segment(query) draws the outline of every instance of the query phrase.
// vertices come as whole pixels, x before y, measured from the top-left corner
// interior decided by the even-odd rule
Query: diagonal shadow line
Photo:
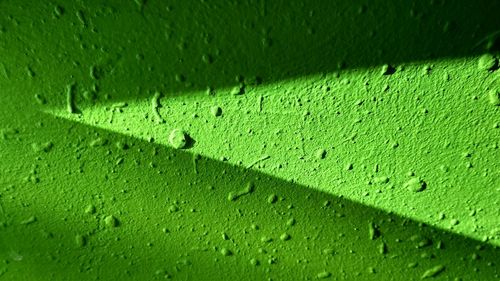
[[[1,255],[7,255],[8,268],[3,277],[10,279],[27,278],[31,280],[49,277],[53,280],[97,278],[101,280],[137,280],[162,277],[166,273],[178,280],[253,280],[266,277],[282,280],[297,280],[331,275],[334,280],[418,280],[424,276],[436,274],[436,279],[491,280],[498,278],[499,248],[412,220],[263,174],[140,140],[124,135],[65,120],[57,119],[45,128],[45,132],[53,132],[56,150],[43,156],[41,160],[51,164],[49,169],[40,171],[41,179],[38,192],[51,193],[52,197],[27,196],[24,204],[30,207],[28,212],[37,214],[37,222],[27,225],[11,224],[1,230],[11,249],[2,248]],[[2,204],[11,221],[17,221],[27,214],[27,209],[4,197]],[[107,228],[103,219],[112,213],[121,221],[118,228]],[[75,234],[83,234],[87,239],[87,245],[79,248],[75,243]],[[97,206],[97,214],[91,215],[82,212],[89,202]],[[95,137],[108,141],[103,146],[87,147]],[[235,198],[250,183],[254,184],[253,191]],[[63,155],[77,155],[74,161],[60,161]],[[113,142],[128,143],[127,150],[118,149]],[[233,251],[231,257],[220,254],[223,247]],[[252,258],[260,262],[259,267],[249,264]],[[77,145],[77,154],[74,147],[67,146],[68,141]],[[81,172],[69,172],[75,167],[81,167]],[[13,257],[24,257],[24,261],[15,261]],[[153,275],[158,268],[161,275]]]
[[[110,117],[105,117],[110,120],[103,120],[106,119],[101,117],[106,115],[101,115],[102,111],[98,114],[91,114],[87,115],[87,113],[80,115],[72,115],[82,119],[78,120],[84,123],[89,123],[94,124],[98,127],[106,127],[110,128],[112,126],[118,129],[112,129],[112,131],[122,131],[126,130],[127,131],[131,130],[130,133],[132,133],[134,127],[141,128],[144,124],[135,123],[135,127],[133,122],[131,123],[127,123],[127,120],[138,120],[142,120],[143,116],[138,114],[133,117],[130,115],[124,114],[123,113],[124,117],[116,117],[120,114],[117,112],[124,112],[130,110],[129,112],[144,112],[145,119],[148,121],[151,127],[148,128],[155,131],[146,130],[140,129],[142,130],[136,131],[136,136],[139,131],[145,140],[148,138],[154,140],[160,138],[160,142],[168,143],[168,138],[164,137],[169,134],[171,129],[178,127],[183,128],[190,128],[186,131],[192,131],[188,133],[191,134],[196,140],[201,140],[205,133],[208,126],[206,128],[202,126],[203,129],[195,133],[192,133],[197,130],[191,130],[191,124],[190,125],[189,121],[183,124],[181,122],[177,123],[178,120],[182,120],[179,117],[177,121],[174,121],[178,118],[171,116],[172,112],[175,112],[175,105],[178,101],[178,103],[184,105],[191,102],[195,103],[197,108],[187,112],[191,112],[197,115],[204,110],[207,112],[209,111],[209,105],[214,104],[225,104],[222,102],[226,97],[231,98],[231,96],[218,96],[217,102],[213,103],[207,102],[205,106],[203,99],[184,99],[182,96],[179,100],[171,99],[175,102],[170,104],[166,102],[162,105],[169,108],[163,110],[160,115],[160,119],[164,119],[163,121],[166,125],[162,123],[157,123],[157,119],[154,113],[157,109],[160,113],[162,106],[158,100],[158,108],[151,109],[151,101],[152,99],[154,104],[155,95],[150,95],[147,99],[143,100],[135,99],[137,100],[130,100],[130,103],[124,104],[126,103],[114,103],[111,101],[100,103],[94,103],[91,105],[85,103],[85,100],[81,105],[81,109],[88,112],[88,110],[92,111],[92,109],[98,109],[98,107],[102,107],[107,111],[103,113],[105,114],[109,114]],[[425,133],[426,137],[423,138],[432,138],[432,132],[449,132],[453,139],[459,131],[463,132],[464,128],[463,126],[450,127],[448,123],[444,122],[439,124],[432,121],[430,123],[418,122],[412,119],[415,116],[410,113],[405,115],[399,111],[393,111],[398,113],[393,116],[398,116],[400,120],[406,120],[405,122],[415,123],[418,128],[426,128],[427,132]],[[413,214],[418,219],[423,222],[438,224],[442,227],[447,227],[442,223],[448,220],[442,220],[442,222],[435,220],[434,213],[447,213],[445,210],[448,206],[452,210],[459,210],[456,205],[448,205],[443,201],[444,205],[436,204],[434,206],[440,207],[443,209],[434,209],[434,212],[428,210],[426,215],[424,214],[425,212],[418,215]],[[489,236],[489,242],[494,243],[493,237],[497,236],[497,231],[494,225],[484,226],[479,227],[488,230],[478,233],[472,228],[465,230],[469,236],[469,237],[473,236],[477,239],[481,239],[481,237],[485,237]],[[398,209],[397,207],[399,203],[392,206],[389,204],[380,204],[380,202],[384,202],[385,200],[379,198],[375,201],[373,201],[370,203],[380,208],[382,206],[386,207],[386,210],[397,210],[403,217],[407,214],[412,214],[412,213],[406,204],[400,205]],[[239,160],[240,165],[243,165],[244,162],[248,162],[244,165],[252,165],[253,161],[260,161],[257,156],[252,159],[252,157],[245,159],[243,163],[237,154],[234,158],[234,154],[228,157],[232,159],[233,163],[237,163],[235,159]],[[50,107],[44,112],[53,115],[66,115],[67,113],[62,110],[58,109],[54,107]],[[215,158],[222,156],[220,155],[229,156],[223,151],[219,151],[216,153],[207,153],[204,151],[199,151],[198,149],[197,153],[205,154],[205,156],[210,155]],[[317,182],[313,181],[303,180],[302,183],[309,183],[308,187],[314,186],[317,183],[315,187],[319,188],[323,188],[323,190],[328,190],[329,186],[328,185],[320,186]],[[446,153],[440,151],[439,155],[441,161],[453,153],[457,153],[452,151]],[[134,102],[136,102],[144,105],[145,111],[140,110],[138,111],[137,108],[130,108],[134,106]],[[336,191],[341,189],[332,188],[329,192],[338,192],[337,195],[340,193],[346,195],[351,190],[345,189],[340,192]],[[435,201],[436,195],[438,199],[440,197],[434,193],[429,196],[426,200],[430,203]],[[293,178],[296,174],[305,175],[302,171],[297,171],[300,173],[290,173],[285,176],[281,175],[282,177],[286,177]],[[377,152],[370,151],[373,149],[367,149],[366,152],[369,153],[369,157],[373,157]],[[356,198],[355,196],[350,198],[354,198],[363,200],[362,193],[359,193],[359,196]],[[488,84],[492,85],[493,83],[487,80],[493,79],[491,77],[484,80]],[[472,127],[474,128],[469,131],[472,134],[476,133],[476,127]],[[265,116],[273,112],[264,112],[259,116]],[[405,135],[400,141],[406,138],[410,139],[413,136]],[[210,140],[207,142],[205,138],[204,143],[207,144],[213,143],[214,140]],[[468,208],[472,208],[472,205],[466,206],[465,204],[461,210]],[[252,125],[258,124],[254,122],[260,122],[256,119],[252,121]],[[360,152],[361,158],[359,159],[363,159],[366,155]],[[462,185],[467,186],[467,183],[459,182],[458,184]],[[409,204],[418,208],[418,204],[415,205],[415,202]],[[186,109],[178,112],[183,112],[184,116],[186,116]],[[487,119],[488,115],[483,115],[479,117]],[[466,218],[468,214],[464,212],[462,218]],[[396,159],[395,156],[391,155],[391,161]],[[356,129],[352,128],[352,133],[357,133]],[[359,157],[352,155],[348,155],[354,157],[350,159],[356,159]],[[122,123],[116,122],[118,119],[122,119]],[[223,136],[220,140],[225,140],[227,136]],[[244,149],[248,149],[248,142],[244,147]],[[483,204],[482,205],[483,209],[485,205],[487,207],[489,203]],[[214,97],[204,97],[208,100]],[[424,130],[419,129],[418,130],[421,134]],[[271,154],[271,157],[274,158],[276,154]],[[370,185],[372,184],[371,179],[368,179]],[[350,133],[346,135],[346,141],[348,135],[354,135]],[[332,176],[334,180],[338,180],[338,178]],[[387,110],[383,110],[387,112],[392,112],[391,110]],[[380,131],[380,128],[375,128],[373,129]],[[197,93],[201,98],[202,93]],[[404,186],[402,181],[399,186]],[[222,123],[218,123],[218,125],[220,128]],[[411,159],[413,159],[414,155],[410,155]],[[482,198],[488,198],[488,196],[482,196]],[[331,177],[324,177],[331,180]],[[246,108],[240,104],[241,108]],[[266,121],[266,125],[271,124]],[[304,132],[304,136],[309,134]],[[116,112],[116,115],[113,115],[113,112]],[[292,119],[288,119],[286,121],[288,122]],[[345,143],[345,140],[339,140]],[[272,170],[268,170],[268,172],[273,172]],[[261,88],[260,92],[264,92]],[[269,167],[272,165],[267,165],[265,166]],[[457,124],[462,123],[457,121]],[[260,93],[257,92],[255,96]],[[113,120],[114,117],[114,122],[109,121]],[[491,209],[486,208],[487,211]],[[458,114],[457,117],[462,115]],[[354,98],[351,100],[354,102]],[[451,116],[449,114],[447,118]],[[225,119],[230,121],[231,119]],[[192,127],[196,129],[196,126]],[[273,126],[267,126],[271,128]],[[217,138],[216,141],[220,141]],[[414,148],[413,151],[417,151]],[[261,151],[256,153],[262,153]],[[281,155],[287,155],[286,153]],[[296,176],[295,179],[299,179]],[[444,197],[448,197],[445,194]],[[462,222],[461,225],[465,225]],[[488,217],[483,216],[482,218]],[[74,119],[69,117],[68,117],[70,119]],[[282,123],[276,122],[278,124]],[[307,127],[302,127],[303,129]],[[205,151],[210,151],[209,149]],[[286,94],[286,90],[284,93]],[[465,110],[463,113],[465,114]],[[451,130],[447,130],[451,128]],[[403,157],[399,157],[400,159]],[[303,166],[300,168],[304,168]],[[391,182],[393,181],[391,178]],[[421,206],[426,204],[422,204]],[[446,216],[450,216],[449,214]],[[170,120],[166,119],[169,118]],[[406,173],[406,171],[403,172]],[[429,184],[429,182],[426,183]]]
[[[19,53],[18,39],[30,44],[39,56],[32,68],[43,77],[52,77],[55,82],[61,78],[56,69],[71,69],[77,79],[85,78],[84,87],[94,84],[96,90],[120,100],[149,95],[148,91],[159,90],[172,96],[210,87],[216,90],[244,83],[250,85],[337,71],[348,68],[362,68],[388,64],[398,65],[406,62],[475,56],[485,51],[486,46],[492,51],[498,51],[500,46],[500,20],[497,14],[500,7],[499,1],[479,0],[461,0],[452,2],[443,0],[417,1],[380,0],[298,1],[275,1],[253,0],[235,2],[222,0],[206,2],[186,1],[175,3],[160,1],[147,1],[138,7],[134,1],[123,2],[114,0],[103,4],[98,1],[64,3],[64,15],[54,20],[54,7],[40,2],[4,3],[4,10],[11,12],[17,21],[30,23],[32,11],[37,11],[44,22],[25,28],[5,23],[5,52]],[[69,59],[55,59],[54,53],[68,54]],[[76,36],[76,42],[61,41],[61,38],[70,38]],[[13,68],[19,64],[17,59],[10,62]],[[13,37],[16,32],[22,36]]]

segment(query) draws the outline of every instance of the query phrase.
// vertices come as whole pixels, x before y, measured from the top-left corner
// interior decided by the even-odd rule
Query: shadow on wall
[[[5,262],[0,265],[4,280],[118,280],[162,280],[167,277],[177,280],[306,280],[330,277],[334,280],[417,280],[434,277],[444,280],[493,280],[498,278],[500,252],[492,246],[356,203],[262,174],[151,143],[61,120],[44,120],[46,124],[45,132],[52,132],[54,146],[47,152],[37,152],[36,181],[15,183],[10,189],[5,189],[1,197],[6,223],[0,228],[3,243],[0,254]]]
[[[59,6],[64,12],[58,15],[53,5],[45,2],[2,3],[18,24],[5,24],[5,49],[19,54],[19,42],[30,42],[30,50],[38,56],[32,63],[32,69],[40,76],[56,82],[61,76],[61,71],[68,73],[63,85],[54,89],[65,87],[69,79],[76,80],[81,88],[102,89],[101,97],[109,94],[118,100],[150,94],[157,89],[168,95],[210,88],[215,92],[221,88],[240,84],[251,85],[321,73],[328,73],[347,68],[361,68],[387,64],[398,65],[406,62],[470,56],[485,52],[485,48],[498,49],[500,33],[500,2],[487,0],[461,0],[457,1],[435,0],[418,1],[378,0],[301,1],[265,0],[230,1],[124,1],[112,0],[104,4],[94,1],[64,3]],[[19,61],[12,61],[13,69]]]

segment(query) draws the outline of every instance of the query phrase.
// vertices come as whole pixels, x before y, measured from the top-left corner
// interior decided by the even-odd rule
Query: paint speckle
[[[172,130],[169,136],[169,143],[176,149],[181,149],[186,148],[188,137],[186,133],[183,130],[179,129],[175,129],[173,130]]]
[[[285,241],[287,241],[291,239],[291,235],[287,233],[284,233],[280,235],[280,240]]]
[[[374,183],[377,184],[384,184],[389,182],[389,178],[386,176],[378,176],[380,177],[375,177],[373,180]]]
[[[325,149],[319,149],[317,150],[315,155],[317,159],[322,159],[326,158],[327,152]]]
[[[425,190],[427,186],[426,182],[417,177],[413,177],[405,183],[404,183],[403,187],[410,191],[415,192],[421,192]]]
[[[230,192],[227,197],[229,201],[234,201],[241,197],[242,196],[249,194],[253,192],[255,188],[255,186],[253,182],[249,182],[243,190],[236,192]]]
[[[245,86],[243,84],[239,84],[241,85],[236,86],[231,89],[231,94],[234,95],[243,95],[245,92]]]
[[[166,122],[165,121],[161,115],[160,112],[161,105],[160,100],[162,98],[162,94],[159,92],[155,92],[155,93],[152,98],[151,103],[152,111],[155,118],[157,124],[161,124]]]
[[[87,238],[83,235],[79,234],[75,236],[75,242],[77,247],[84,247],[87,243]]]
[[[66,106],[68,113],[73,114],[78,114],[81,112],[77,109],[75,100],[76,90],[76,84],[74,83],[67,85],[66,92]]]
[[[37,220],[38,219],[34,216],[30,216],[30,217],[26,219],[21,221],[20,224],[23,225],[28,225],[36,222]]]
[[[213,116],[218,117],[222,115],[222,108],[221,108],[218,106],[212,106],[210,110],[210,111]]]
[[[109,215],[104,218],[104,222],[106,226],[111,228],[118,227],[120,224],[119,220],[114,216],[113,215]]]
[[[395,73],[395,68],[392,66],[388,64],[384,64],[381,68],[381,74],[384,75],[390,75]]]
[[[481,56],[478,61],[478,69],[482,71],[489,71],[494,69],[497,65],[497,60],[493,55],[489,54],[485,54]]]
[[[498,90],[490,90],[488,93],[488,97],[489,103],[495,106],[500,106],[500,91]]]
[[[331,277],[332,275],[331,273],[327,271],[323,271],[323,272],[318,273],[316,277],[318,278],[316,279],[325,279]]]
[[[220,253],[224,256],[232,256],[233,254],[234,253],[230,250],[226,248],[222,248],[220,251]]]
[[[267,201],[269,204],[273,204],[277,202],[278,198],[276,194],[272,194],[268,196]]]
[[[445,270],[445,266],[441,265],[437,265],[425,271],[421,277],[421,279],[425,279],[435,277],[437,276]]]
[[[85,213],[89,214],[93,214],[96,213],[96,209],[95,205],[91,204],[89,204],[85,209]]]

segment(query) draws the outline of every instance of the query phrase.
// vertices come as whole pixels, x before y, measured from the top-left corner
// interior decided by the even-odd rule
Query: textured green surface
[[[151,280],[169,278],[176,280],[312,280],[320,278],[340,280],[498,280],[500,233],[500,106],[500,73],[498,66],[500,3],[493,1],[350,1],[182,1],[165,4],[164,1],[78,1],[72,2],[0,1],[0,280]]]

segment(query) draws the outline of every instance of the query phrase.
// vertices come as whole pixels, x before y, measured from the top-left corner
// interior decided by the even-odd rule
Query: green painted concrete
[[[500,238],[500,153],[499,4],[491,1],[463,1],[458,5],[444,1],[356,1],[312,1],[306,4],[299,1],[186,1],[169,3],[153,1],[81,1],[56,3],[0,1],[0,112],[0,278],[7,280],[305,280],[325,279],[338,280],[497,280]]]

